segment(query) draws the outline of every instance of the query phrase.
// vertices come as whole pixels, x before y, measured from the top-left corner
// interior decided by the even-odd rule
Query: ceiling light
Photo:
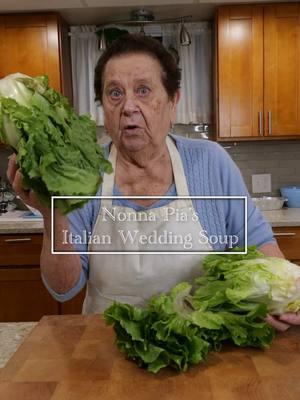
[[[172,18],[158,19],[156,20],[152,12],[148,10],[143,9],[134,10],[131,14],[131,20],[121,20],[109,21],[98,24],[97,27],[99,30],[106,26],[111,25],[136,26],[140,26],[140,33],[145,34],[144,26],[149,25],[155,25],[169,23],[174,23],[179,22],[181,23],[180,34],[180,44],[183,46],[187,46],[191,44],[191,37],[184,24],[186,20],[193,17],[190,15]]]

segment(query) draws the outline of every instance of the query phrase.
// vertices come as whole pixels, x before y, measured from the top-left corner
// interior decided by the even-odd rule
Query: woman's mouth
[[[122,132],[129,136],[131,135],[135,135],[139,133],[140,132],[142,128],[140,126],[133,124],[129,124],[125,126],[124,126],[122,130]]]

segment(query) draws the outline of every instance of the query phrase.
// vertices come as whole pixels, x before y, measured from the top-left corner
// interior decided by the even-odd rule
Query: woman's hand
[[[292,313],[288,312],[288,313],[281,314],[280,316],[276,316],[268,315],[266,319],[266,323],[267,322],[277,330],[283,332],[287,330],[290,326],[295,325],[299,325],[300,327],[300,312],[296,313]]]
[[[15,193],[21,198],[23,202],[35,208],[40,211],[43,215],[50,212],[50,208],[48,208],[42,205],[34,191],[30,190],[25,190],[22,186],[22,175],[19,167],[16,162],[16,154],[13,154],[9,159],[8,167],[7,172],[7,177]]]

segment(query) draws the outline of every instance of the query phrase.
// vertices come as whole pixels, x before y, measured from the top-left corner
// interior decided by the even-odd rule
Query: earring
[[[174,125],[172,121],[170,121],[170,133],[173,133]]]

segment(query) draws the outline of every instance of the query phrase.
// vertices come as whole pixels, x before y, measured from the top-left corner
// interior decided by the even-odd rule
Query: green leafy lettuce
[[[273,257],[266,257],[253,247],[249,247],[246,255],[230,252],[225,255],[209,255],[203,260],[204,275],[196,279],[192,284],[184,282],[178,284],[168,293],[163,293],[153,297],[144,309],[127,304],[115,302],[104,313],[107,324],[113,325],[116,335],[116,343],[120,350],[139,365],[154,373],[169,365],[179,371],[186,371],[190,365],[205,361],[210,350],[220,350],[224,342],[231,342],[238,346],[247,346],[266,348],[270,345],[274,336],[274,329],[263,320],[270,313],[280,313],[288,311],[296,311],[300,309],[299,267],[285,260]]]
[[[23,177],[23,185],[25,189],[33,189],[37,194],[41,202],[49,206],[52,195],[63,196],[91,196],[95,195],[102,180],[101,173],[111,172],[111,165],[104,157],[101,147],[97,144],[95,124],[88,115],[78,116],[71,107],[65,97],[48,86],[48,80],[46,75],[34,78],[18,73],[6,77],[0,80],[0,141],[12,146],[17,153],[17,161],[21,169]],[[65,214],[78,207],[82,206],[87,200],[83,199],[60,199],[55,201],[55,205]]]
[[[287,312],[298,312],[300,309],[300,268],[296,265],[284,259],[273,257],[267,257],[252,248],[245,257],[232,254],[220,255],[210,255],[205,258],[203,264],[205,275],[195,280],[199,287],[194,294],[193,301],[195,306],[199,306],[202,310],[221,307],[224,308],[224,305],[230,309],[243,309],[251,307],[251,304],[264,304],[270,314],[278,315]]]

